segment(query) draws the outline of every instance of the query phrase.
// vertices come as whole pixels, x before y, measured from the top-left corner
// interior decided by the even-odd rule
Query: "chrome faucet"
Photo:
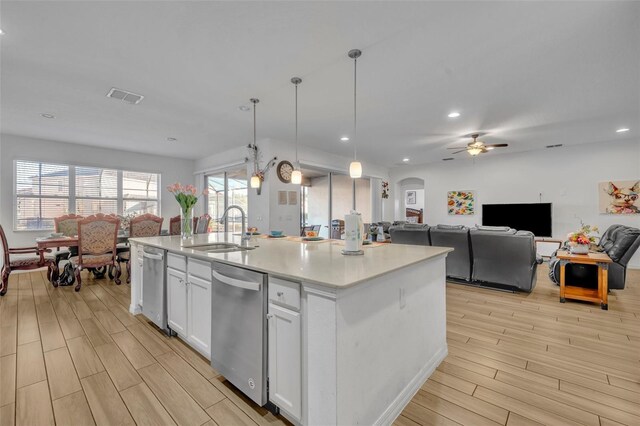
[[[235,208],[240,211],[242,219],[242,227],[241,246],[246,247],[249,245],[250,237],[247,233],[246,220],[246,215],[244,211],[240,206],[236,205],[229,205],[225,210],[221,218],[220,217],[220,222],[227,220],[228,211]]]

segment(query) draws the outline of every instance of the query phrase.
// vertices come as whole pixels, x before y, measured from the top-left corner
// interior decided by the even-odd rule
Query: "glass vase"
[[[188,208],[181,208],[181,235],[182,239],[190,239],[193,235],[193,222],[194,214],[193,207]]]

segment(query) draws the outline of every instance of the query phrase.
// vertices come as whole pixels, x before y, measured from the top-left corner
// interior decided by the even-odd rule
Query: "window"
[[[69,167],[64,165],[44,164],[38,162],[22,161],[17,161],[15,167],[15,182],[16,204],[15,230],[52,229],[54,217],[66,214],[69,210]]]
[[[109,214],[137,215],[147,213],[160,215],[159,194],[160,174],[90,167],[49,164],[31,161],[15,161],[15,182],[16,204],[14,229],[18,231],[29,230],[46,230],[53,229],[53,218],[70,213],[86,216],[98,213]]]
[[[207,200],[208,213],[212,218],[208,232],[225,232],[225,223],[219,223],[218,221],[226,208],[231,205],[239,205],[246,213],[248,206],[248,190],[246,169],[242,168],[234,171],[223,172],[213,175],[208,175],[205,179],[209,193]],[[230,232],[241,232],[241,215],[239,211],[235,209],[229,212],[227,230]]]

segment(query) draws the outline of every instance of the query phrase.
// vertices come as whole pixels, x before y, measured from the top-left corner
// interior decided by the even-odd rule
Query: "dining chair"
[[[199,234],[208,233],[208,231],[209,225],[211,221],[211,217],[208,213],[198,217],[196,223],[194,227],[194,232],[195,234]]]
[[[62,233],[66,237],[73,237],[78,235],[78,221],[84,218],[83,216],[72,214],[69,214],[54,218],[54,231],[57,233]],[[60,250],[59,248],[55,255],[55,260],[56,266],[59,270],[59,264],[61,260],[67,260],[72,256],[77,254],[77,247],[69,247],[69,248]]]
[[[84,269],[93,269],[103,267],[109,267],[113,266],[115,270],[114,280],[117,285],[121,284],[120,276],[121,272],[120,264],[116,260],[116,251],[119,222],[118,218],[110,215],[106,215],[98,213],[78,221],[78,255],[71,257],[71,261],[74,266],[77,285],[76,284],[75,291],[79,291],[81,287],[81,271]]]
[[[3,262],[0,285],[0,296],[4,296],[8,289],[9,276],[12,271],[38,269],[46,266],[48,268],[47,273],[47,277],[56,287],[57,285],[52,278],[55,274],[55,264],[54,257],[48,254],[45,250],[41,250],[36,247],[9,248],[6,234],[0,224],[0,238],[2,243],[3,257]],[[28,257],[24,256],[12,259],[12,255],[32,255]]]
[[[142,214],[144,215],[137,216],[131,219],[129,223],[129,237],[146,237],[159,236],[162,228],[163,218],[150,214]],[[126,266],[127,274],[127,283],[130,283],[131,268],[130,255],[130,246],[123,250],[118,249],[117,256],[117,263],[124,262]]]
[[[181,233],[181,216],[179,215],[174,217],[170,218],[169,225],[169,234],[172,235],[180,235]]]

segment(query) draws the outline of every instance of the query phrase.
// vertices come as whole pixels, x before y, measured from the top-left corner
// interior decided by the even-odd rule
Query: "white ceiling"
[[[486,132],[485,143],[509,142],[509,147],[486,155],[542,148],[551,144],[576,144],[637,137],[640,127],[640,2],[631,2],[263,2],[2,2],[0,6],[1,44],[1,131],[8,133],[194,159],[250,142],[252,115],[237,108],[258,96],[258,138],[293,140],[293,86],[289,81],[294,74],[304,79],[299,89],[300,143],[347,156],[351,153],[350,145],[339,142],[339,137],[352,132],[353,62],[345,55],[350,48],[362,48],[363,54],[358,63],[358,156],[389,167],[408,156],[412,164],[433,161],[449,156],[446,148],[466,142],[460,136],[476,131]],[[145,95],[141,104],[132,106],[104,96],[112,86]],[[457,119],[446,118],[455,109],[463,115]],[[627,134],[614,133],[618,127],[631,127]],[[53,113],[57,119],[43,119],[40,113]]]

